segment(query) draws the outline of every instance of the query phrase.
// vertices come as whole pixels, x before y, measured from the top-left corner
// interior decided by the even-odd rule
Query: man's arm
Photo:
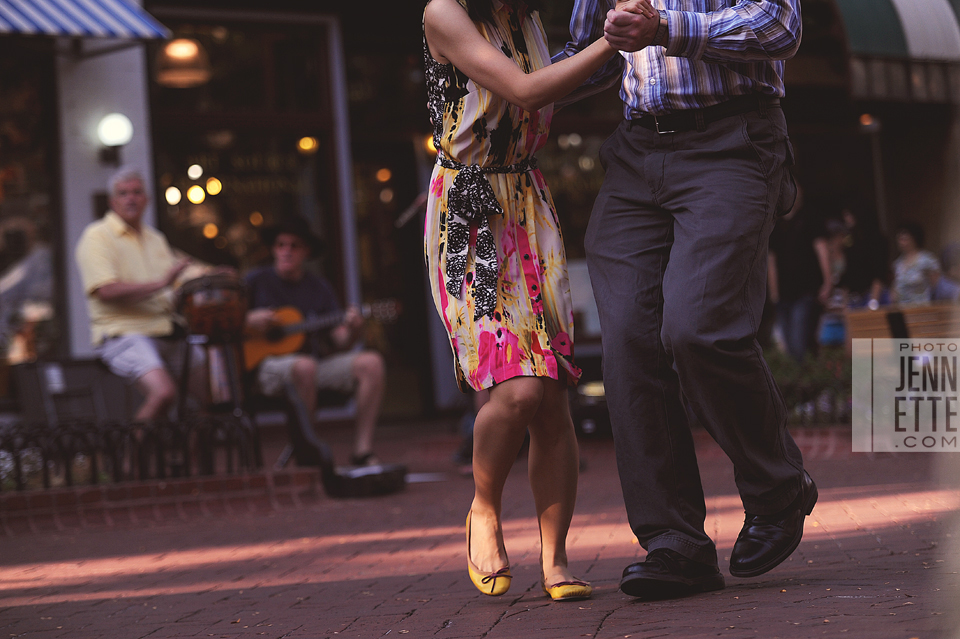
[[[614,8],[615,0],[576,0],[572,13],[570,23],[571,39],[562,50],[552,57],[552,62],[555,63],[575,55],[604,34],[603,27],[608,11]],[[621,55],[615,55],[578,88],[555,103],[557,108],[570,104],[578,100],[600,92],[618,83],[622,77],[624,61]]]
[[[116,259],[103,230],[88,227],[82,235],[75,249],[75,257],[85,292],[103,302],[112,303],[134,303],[149,298],[172,284],[178,276],[189,264],[188,260],[171,260],[166,271],[158,274],[157,280],[143,282],[123,281],[115,263]]]
[[[822,237],[817,237],[813,239],[812,244],[818,263],[822,279],[822,283],[818,292],[818,299],[822,305],[826,306],[833,292],[833,286],[828,243],[826,239]]]
[[[130,303],[143,300],[172,285],[176,280],[179,274],[190,264],[190,260],[182,260],[173,265],[160,279],[147,282],[133,282],[115,281],[98,286],[92,292],[100,301],[110,303]]]
[[[363,324],[363,318],[359,310],[355,307],[351,306],[346,309],[344,321],[340,325],[332,329],[330,334],[331,340],[338,350],[346,350],[353,346],[359,338]]]
[[[778,304],[780,299],[779,290],[779,279],[776,253],[771,250],[768,254],[768,267],[767,274],[768,294],[770,301],[774,304]]]
[[[717,63],[783,60],[794,56],[800,44],[802,27],[799,0],[754,0],[708,13],[666,10],[667,30],[665,55]],[[622,10],[615,10],[608,18],[605,30],[609,42],[625,50],[636,51],[649,45],[654,37],[647,20],[628,5]]]

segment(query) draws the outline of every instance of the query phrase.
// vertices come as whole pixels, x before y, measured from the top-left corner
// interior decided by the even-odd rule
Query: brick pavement
[[[509,478],[504,506],[504,528],[515,575],[510,593],[496,600],[476,593],[466,576],[462,525],[472,492],[471,481],[457,475],[448,460],[457,443],[446,427],[408,425],[385,429],[379,446],[385,457],[407,463],[413,473],[444,473],[444,481],[411,484],[401,495],[359,500],[320,499],[294,507],[122,522],[0,537],[0,638],[126,638],[215,637],[326,638],[435,637],[439,639],[496,638],[809,637],[959,637],[957,517],[960,507],[955,458],[948,454],[850,454],[849,436],[841,429],[802,430],[796,433],[821,495],[800,548],[785,564],[764,576],[743,580],[728,577],[726,590],[673,601],[640,603],[616,591],[621,569],[644,555],[626,524],[609,440],[583,442],[585,462],[569,546],[574,572],[594,583],[596,596],[587,602],[552,603],[539,591],[537,557],[538,533],[522,461]],[[723,570],[743,518],[727,459],[701,432],[698,439],[709,512],[707,528],[717,541]],[[348,431],[336,443],[345,451]]]

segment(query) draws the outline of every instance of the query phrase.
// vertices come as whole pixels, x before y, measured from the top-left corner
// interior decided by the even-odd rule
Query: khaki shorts
[[[356,383],[353,373],[353,363],[360,351],[337,354],[326,358],[316,360],[317,364],[315,380],[316,388],[333,390],[348,394],[353,393]],[[266,357],[261,364],[257,376],[257,381],[262,393],[269,396],[276,396],[281,394],[286,383],[292,380],[292,369],[296,361],[304,355],[298,354]]]
[[[164,369],[175,379],[179,379],[182,370],[185,341],[181,340],[156,338],[138,334],[130,334],[107,339],[97,347],[95,352],[114,374],[131,381],[136,381],[152,370]],[[191,377],[204,374],[206,355],[201,346],[191,346]]]

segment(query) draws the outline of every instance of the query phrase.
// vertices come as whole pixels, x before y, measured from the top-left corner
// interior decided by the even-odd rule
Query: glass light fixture
[[[208,56],[202,45],[196,40],[188,38],[178,38],[167,43],[161,50],[157,57],[156,66],[156,80],[160,85],[171,88],[189,88],[199,86],[208,82],[212,76],[212,72]]]
[[[306,136],[299,139],[297,143],[297,151],[304,155],[312,155],[318,151],[319,145],[317,138],[309,136]]]

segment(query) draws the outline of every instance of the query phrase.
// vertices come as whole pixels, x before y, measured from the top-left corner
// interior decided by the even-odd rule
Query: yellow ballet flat
[[[592,596],[593,588],[589,583],[581,580],[573,580],[556,583],[548,588],[543,581],[542,586],[545,593],[554,601],[571,601],[587,599]]]
[[[471,511],[468,515],[466,521],[467,561],[468,573],[472,582],[477,589],[484,594],[492,596],[499,596],[505,594],[509,589],[512,579],[509,566],[504,567],[493,573],[485,573],[480,571],[472,561],[471,556]]]

